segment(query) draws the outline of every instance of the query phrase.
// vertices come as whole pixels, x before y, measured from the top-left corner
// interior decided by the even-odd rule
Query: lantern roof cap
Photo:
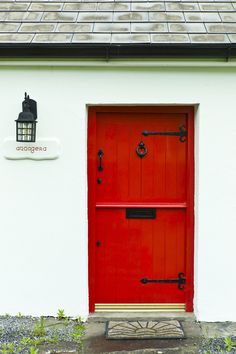
[[[15,121],[20,122],[27,122],[25,123],[35,122],[36,120],[36,119],[33,114],[34,113],[32,113],[29,111],[24,111],[20,113],[19,114],[18,119]]]

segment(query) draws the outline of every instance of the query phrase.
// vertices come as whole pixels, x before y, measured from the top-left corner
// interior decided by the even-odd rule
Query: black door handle
[[[102,160],[102,159],[104,155],[104,153],[102,149],[99,149],[97,154],[99,158],[99,162],[98,171],[101,171],[99,172],[103,171]]]
[[[96,241],[96,246],[99,247],[101,246],[101,241],[99,240]]]

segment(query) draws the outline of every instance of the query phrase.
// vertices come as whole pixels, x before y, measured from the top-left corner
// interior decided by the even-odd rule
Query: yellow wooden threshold
[[[159,304],[153,303],[129,304],[121,303],[123,304],[117,304],[111,303],[107,304],[101,303],[99,304],[95,304],[95,312],[157,312],[172,311],[185,312],[185,304],[183,303],[157,303]]]

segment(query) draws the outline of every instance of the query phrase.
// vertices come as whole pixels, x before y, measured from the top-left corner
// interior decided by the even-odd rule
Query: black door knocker
[[[137,147],[136,150],[137,155],[141,158],[143,158],[148,152],[147,148],[143,141],[140,141],[140,142]]]

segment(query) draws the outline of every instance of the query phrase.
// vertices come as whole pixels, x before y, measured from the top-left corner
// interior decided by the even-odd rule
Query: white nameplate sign
[[[60,156],[61,150],[61,146],[59,140],[55,138],[45,138],[37,139],[37,141],[33,143],[25,142],[18,142],[12,138],[6,138],[3,143],[3,156],[7,159],[16,160],[20,159],[43,160],[56,159]]]

